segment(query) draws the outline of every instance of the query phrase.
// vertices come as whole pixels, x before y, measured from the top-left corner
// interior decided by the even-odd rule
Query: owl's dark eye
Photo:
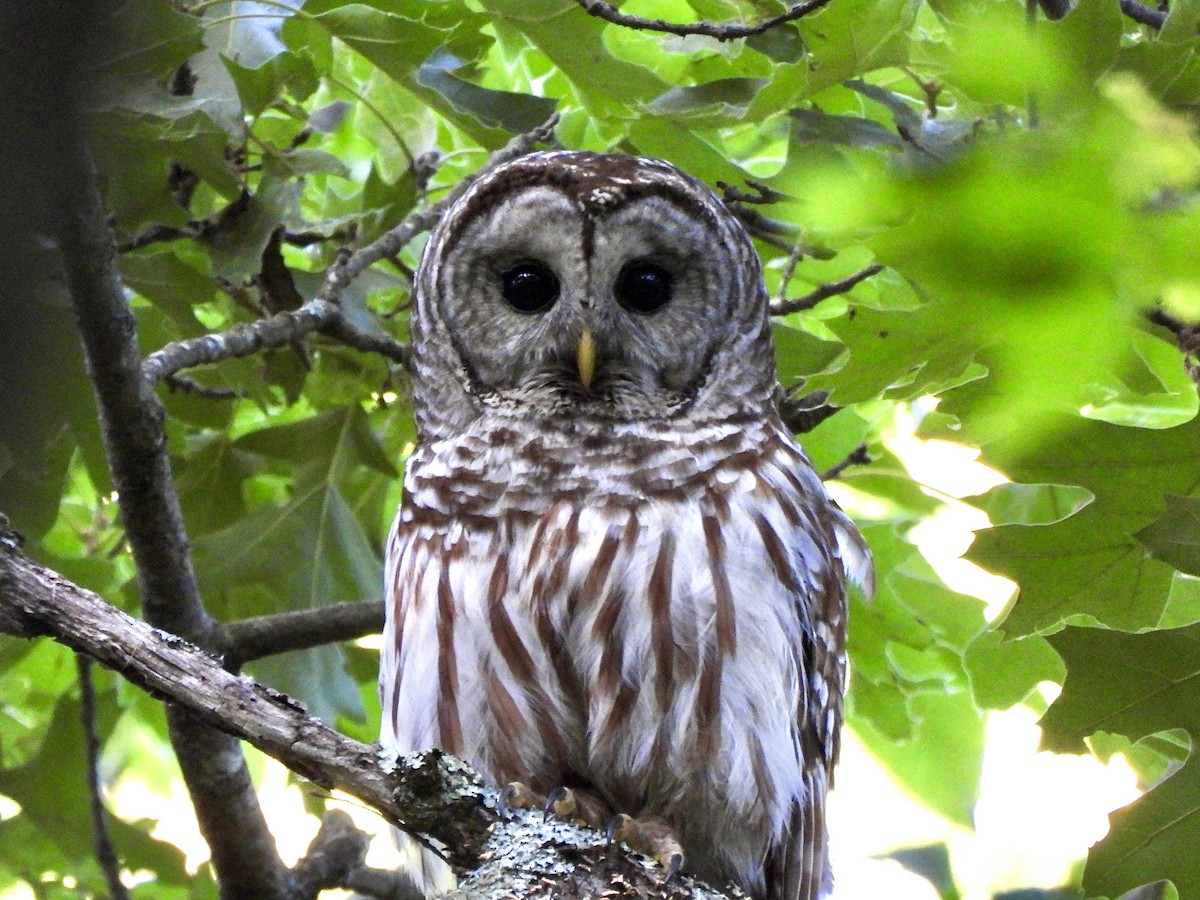
[[[633,261],[624,267],[618,277],[614,289],[615,296],[620,304],[633,312],[643,314],[652,314],[663,308],[671,300],[672,280],[671,274],[661,266],[645,261]]]
[[[542,312],[550,308],[558,298],[560,290],[560,282],[556,275],[546,266],[540,262],[527,260],[519,262],[504,272],[501,277],[503,299],[514,309],[522,313],[535,313]]]

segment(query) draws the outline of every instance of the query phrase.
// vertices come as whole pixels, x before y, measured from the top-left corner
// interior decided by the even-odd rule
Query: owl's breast
[[[617,810],[683,814],[710,834],[738,831],[722,850],[750,865],[804,793],[803,769],[831,765],[841,715],[846,580],[839,559],[836,510],[802,454],[786,437],[770,432],[756,444],[744,428],[713,427],[704,441],[653,442],[642,435],[625,435],[625,452],[616,441],[577,443],[586,472],[566,453],[567,436],[518,443],[501,435],[418,451],[409,467],[406,499],[389,544],[389,618],[384,650],[385,741],[407,750],[436,745],[465,756],[496,783],[522,779],[544,792],[564,783],[593,785]]]
[[[624,423],[554,420],[534,429],[518,419],[482,418],[460,435],[419,448],[408,463],[401,516],[415,522],[449,518],[485,524],[512,518],[541,518],[556,504],[637,506],[642,504],[687,502],[755,467],[776,436],[772,428],[759,417],[748,416],[701,424],[668,420]]]

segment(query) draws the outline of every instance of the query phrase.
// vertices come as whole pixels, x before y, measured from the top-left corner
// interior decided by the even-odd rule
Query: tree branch
[[[108,885],[112,900],[127,900],[129,894],[120,877],[120,862],[109,833],[107,821],[107,811],[104,804],[99,777],[98,764],[100,749],[100,741],[97,731],[94,681],[92,677],[92,658],[83,654],[77,654],[76,659],[81,698],[81,712],[85,742],[86,774],[92,822],[93,842],[95,853]]]
[[[842,460],[820,474],[821,480],[825,482],[838,478],[846,469],[854,465],[869,465],[872,460],[868,453],[868,445],[864,443],[856,447]]]
[[[142,604],[149,622],[202,645],[211,638],[214,622],[201,603],[166,447],[163,406],[142,375],[135,321],[117,272],[115,240],[104,213],[93,163],[78,124],[65,127],[57,156],[60,172],[46,187],[69,289],[97,401],[105,446],[136,568]],[[204,835],[210,846],[224,897],[284,898],[286,874],[258,803],[239,744],[179,707],[167,706],[167,718],[172,741]]]
[[[297,310],[284,312],[250,323],[241,323],[224,332],[174,342],[148,355],[142,365],[143,378],[151,385],[182,370],[231,358],[241,358],[266,350],[287,346],[318,329],[342,314],[336,305],[323,301],[310,301]]]
[[[1135,0],[1119,0],[1119,7],[1122,13],[1138,23],[1146,25],[1156,30],[1161,30],[1165,22],[1167,16],[1166,12],[1149,7]]]
[[[233,675],[200,648],[123,612],[23,555],[12,533],[0,529],[0,621],[22,636],[44,635],[92,657],[155,696],[185,708],[206,723],[245,740],[323,788],[346,791],[406,830],[439,840],[449,861],[460,872],[474,871],[460,885],[459,896],[480,896],[477,885],[503,885],[500,895],[532,898],[637,897],[715,898],[745,896],[737,892],[722,894],[682,876],[664,885],[662,869],[632,853],[616,852],[598,832],[525,810],[498,813],[499,791],[483,787],[480,777],[460,761],[437,750],[381,761],[379,745],[366,745],[342,735],[309,715],[301,703],[246,677]],[[292,873],[307,876],[325,864],[312,860]]]
[[[780,316],[799,311],[811,309],[825,299],[848,292],[860,283],[882,271],[885,266],[873,264],[846,278],[839,281],[823,284],[810,293],[802,297],[779,299],[771,302],[769,309],[771,316]]]
[[[330,810],[324,814],[319,831],[307,849],[305,856],[292,868],[293,883],[297,900],[315,900],[322,889],[343,886],[350,873],[362,865],[369,845],[369,837],[355,827],[349,815],[339,810]]]
[[[618,25],[634,29],[656,31],[680,36],[702,35],[725,41],[761,34],[777,26],[803,17],[825,6],[831,0],[809,0],[794,5],[786,12],[752,25],[733,23],[718,24],[705,22],[680,24],[621,13],[609,3],[598,0],[576,0],[577,4],[590,15]]]
[[[244,663],[276,654],[309,648],[379,633],[384,625],[384,609],[382,600],[368,600],[327,605],[317,608],[256,617],[221,625],[214,645],[224,657],[226,668],[236,672]]]

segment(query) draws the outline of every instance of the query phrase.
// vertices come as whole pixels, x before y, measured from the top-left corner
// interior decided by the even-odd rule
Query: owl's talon
[[[665,866],[666,872],[664,878],[664,883],[672,881],[679,873],[682,867],[683,860],[683,856],[681,852],[672,852]],[[659,859],[661,865],[663,860]]]
[[[637,852],[655,859],[665,870],[664,882],[673,879],[681,870],[684,858],[681,845],[673,829],[662,819],[652,816],[640,819],[624,814],[618,814],[609,821],[605,834],[610,844],[619,840]]]
[[[629,824],[633,818],[624,813],[614,816],[608,823],[605,830],[606,839],[609,844],[619,841],[624,841],[628,833]]]
[[[556,789],[550,793],[545,802],[543,809],[543,822],[552,814],[561,819],[571,822],[576,816],[579,804],[575,792],[569,788],[564,786]]]
[[[515,781],[507,784],[501,791],[498,806],[498,813],[505,818],[509,818],[511,812],[516,809],[532,809],[539,805],[538,796],[523,783]]]

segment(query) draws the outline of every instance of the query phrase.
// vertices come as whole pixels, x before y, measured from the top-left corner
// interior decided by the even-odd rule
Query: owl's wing
[[[826,774],[823,766],[814,766],[805,772],[806,800],[793,807],[788,831],[781,844],[772,849],[767,858],[765,877],[769,900],[813,900],[826,895],[832,886],[827,859],[825,812]]]
[[[808,675],[808,701],[798,723],[804,763],[804,795],[791,809],[790,824],[780,843],[769,851],[765,868],[768,900],[813,900],[826,896],[832,888],[825,815],[827,794],[839,752],[846,673],[847,579],[855,582],[870,596],[874,590],[874,570],[869,548],[855,525],[825,492],[806,457],[797,448],[788,480],[811,511],[827,545],[831,535],[842,566],[830,568],[823,560],[812,560],[807,567],[803,547],[812,545],[811,540],[796,541],[792,548],[794,562],[823,574],[811,595],[795,597],[805,623],[803,648],[804,670]]]

